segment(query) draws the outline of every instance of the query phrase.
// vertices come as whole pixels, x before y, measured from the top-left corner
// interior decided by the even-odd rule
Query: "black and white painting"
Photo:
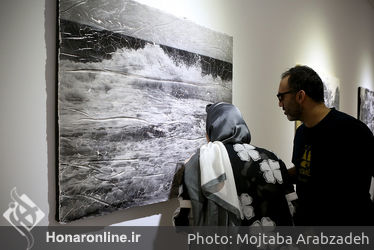
[[[374,134],[374,91],[361,87],[359,87],[358,90],[358,119],[365,123]]]
[[[374,133],[374,91],[361,87],[359,87],[358,90],[358,119],[360,120],[367,125],[370,130]],[[371,186],[370,189],[371,199],[374,200],[374,178],[372,178]]]
[[[232,37],[206,28],[134,1],[126,0],[59,0],[58,96],[58,217],[60,222],[67,222],[85,217],[107,213],[115,210],[160,202],[169,199],[176,171],[205,141],[205,106],[209,103],[220,101],[232,102]]]
[[[326,106],[330,108],[334,107],[338,110],[339,110],[340,96],[340,80],[330,74],[324,73],[319,73],[319,74],[324,85],[324,98]]]

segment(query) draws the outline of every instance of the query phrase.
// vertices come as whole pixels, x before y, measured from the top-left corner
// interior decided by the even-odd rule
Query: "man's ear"
[[[302,103],[303,103],[306,97],[306,94],[304,90],[300,90],[296,95],[296,101],[301,104]]]

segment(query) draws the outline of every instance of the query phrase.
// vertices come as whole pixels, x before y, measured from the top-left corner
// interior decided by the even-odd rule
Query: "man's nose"
[[[283,101],[281,100],[280,99],[278,103],[279,107],[282,107],[283,109]]]

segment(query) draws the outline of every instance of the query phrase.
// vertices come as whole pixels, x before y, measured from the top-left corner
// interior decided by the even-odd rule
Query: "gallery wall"
[[[252,0],[140,0],[139,2],[158,8],[182,18],[186,18],[211,29],[233,36],[234,40],[233,66],[234,70],[233,85],[233,101],[242,112],[252,134],[252,144],[272,150],[290,166],[294,128],[294,124],[288,121],[279,107],[275,95],[277,91],[281,73],[296,64],[307,64],[339,79],[341,85],[340,110],[357,117],[357,89],[359,85],[374,91],[374,9],[368,0],[327,0],[303,1],[283,0],[274,1]],[[56,148],[55,111],[56,71],[55,67],[56,53],[56,2],[47,0],[4,0],[0,10],[0,30],[1,34],[0,47],[0,162],[1,170],[0,193],[0,211],[4,212],[11,202],[10,191],[13,187],[17,187],[18,195],[25,194],[37,204],[46,215],[40,224],[45,225],[56,225],[55,217],[55,184]],[[136,208],[132,208],[103,216],[76,221],[71,225],[108,225],[121,223],[126,225],[170,225],[170,218],[178,202],[172,201]],[[8,225],[7,221],[1,216],[0,225]]]

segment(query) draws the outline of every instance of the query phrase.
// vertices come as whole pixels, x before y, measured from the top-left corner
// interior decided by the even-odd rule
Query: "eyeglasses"
[[[280,93],[279,93],[276,95],[279,101],[282,101],[283,100],[283,96],[287,94],[295,92],[294,90],[291,90],[286,92]]]

